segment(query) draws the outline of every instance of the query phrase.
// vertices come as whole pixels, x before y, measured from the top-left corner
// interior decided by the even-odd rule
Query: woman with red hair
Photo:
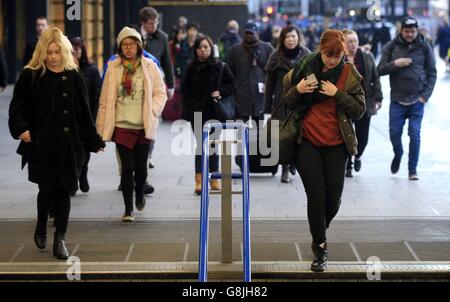
[[[312,236],[312,250],[315,258],[311,266],[312,271],[322,272],[326,269],[327,255],[326,230],[337,213],[340,205],[343,188],[346,163],[349,154],[354,155],[357,151],[357,142],[351,122],[360,118],[365,113],[365,98],[361,82],[362,78],[353,64],[344,62],[345,46],[345,38],[342,32],[335,30],[327,30],[322,35],[318,51],[304,57],[295,66],[283,79],[284,95],[287,106],[293,112],[298,123],[298,133],[295,164],[302,180],[308,200],[308,219]]]

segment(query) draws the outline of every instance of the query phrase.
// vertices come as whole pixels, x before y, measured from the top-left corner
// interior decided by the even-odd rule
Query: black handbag
[[[274,132],[277,130],[272,129],[272,124],[273,118],[269,118],[266,124],[267,130],[266,131],[267,136],[268,146],[272,147],[272,143],[271,141],[272,137],[277,138],[279,142],[278,146],[279,160],[279,164],[291,164],[295,162],[297,146],[297,140],[299,133],[299,115],[296,111],[291,111],[284,120],[280,122],[279,126],[278,133]],[[284,97],[277,106],[274,111],[272,115],[279,111],[279,110],[285,102]]]
[[[218,117],[223,123],[227,120],[234,120],[236,116],[236,107],[234,97],[235,96],[231,95],[223,98],[213,98],[215,110]],[[225,63],[221,62],[220,61],[221,66],[219,75],[216,88],[218,90],[220,89]]]

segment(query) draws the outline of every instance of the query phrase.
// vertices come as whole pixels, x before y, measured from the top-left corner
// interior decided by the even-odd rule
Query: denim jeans
[[[420,136],[421,124],[424,112],[424,104],[420,102],[416,102],[415,104],[408,106],[400,104],[394,101],[390,101],[389,122],[390,139],[392,144],[395,157],[399,159],[403,156],[403,151],[402,140],[401,140],[403,129],[406,119],[409,119],[408,128],[408,134],[410,138],[409,149],[409,159],[408,164],[409,174],[416,174],[420,148]]]

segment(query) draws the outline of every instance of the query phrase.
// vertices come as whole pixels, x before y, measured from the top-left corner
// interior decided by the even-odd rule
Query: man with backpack
[[[391,172],[394,174],[398,172],[403,152],[402,140],[401,140],[403,129],[406,119],[409,119],[408,130],[408,135],[410,136],[408,170],[409,170],[409,180],[418,180],[417,168],[420,146],[420,136],[421,124],[424,112],[424,105],[429,99],[433,91],[436,80],[436,73],[435,58],[431,47],[418,32],[418,21],[411,17],[407,17],[402,21],[400,34],[385,46],[377,69],[380,76],[389,74],[391,90],[390,96],[389,123],[390,139],[393,146],[394,153],[394,157],[391,164]]]

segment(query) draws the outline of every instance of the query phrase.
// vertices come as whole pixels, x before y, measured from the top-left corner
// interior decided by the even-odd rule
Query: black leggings
[[[308,206],[307,210],[310,229],[314,243],[320,244],[326,241],[326,230],[337,213],[340,206],[344,182],[344,177],[346,161],[348,156],[348,152],[344,144],[332,147],[316,147],[304,138],[302,144],[298,145],[296,161],[296,166],[303,183],[307,197]]]
[[[356,137],[357,137],[358,145],[357,147],[358,153],[355,157],[355,158],[360,159],[368,143],[369,134],[370,122],[371,118],[366,112],[360,120],[358,120],[354,121]],[[352,167],[352,158],[350,155],[347,164],[347,169],[351,169]]]
[[[88,167],[88,166],[90,159],[90,151],[86,149],[85,150],[85,157],[83,165],[81,169],[80,175],[80,179],[85,178],[87,177]]]
[[[122,169],[121,178],[121,183],[122,193],[126,209],[132,209],[133,201],[133,187],[137,194],[143,194],[143,187],[147,177],[147,161],[149,149],[149,144],[136,144],[133,150],[131,150],[120,144],[116,144],[117,150],[119,154]]]
[[[38,217],[38,221],[42,223],[47,223],[49,211],[51,206],[54,215],[55,227],[55,232],[59,234],[65,234],[67,230],[68,222],[70,211],[70,191],[59,188],[50,188],[39,185],[39,192],[37,198]]]
[[[195,133],[195,131],[193,123],[191,123],[191,127],[194,132],[195,140],[196,138],[195,163],[195,174],[202,173],[202,132],[198,133]],[[210,147],[209,166],[209,172],[217,172],[219,169],[219,155],[215,153],[211,154],[216,146],[213,142]],[[202,130],[204,125],[203,123],[202,128]]]

